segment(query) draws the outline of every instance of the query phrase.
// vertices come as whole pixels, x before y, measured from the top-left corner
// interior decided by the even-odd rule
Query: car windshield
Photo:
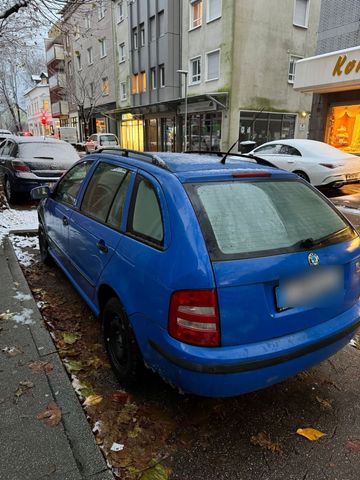
[[[53,142],[49,143],[43,142],[31,142],[27,143],[19,143],[19,154],[21,158],[25,158],[30,159],[30,158],[52,160],[68,160],[73,163],[79,159],[78,155],[75,149],[70,145],[66,143],[60,143]]]
[[[343,241],[354,237],[355,233],[336,211],[308,186],[296,181],[235,181],[229,182],[196,184],[188,185],[187,190],[192,201],[213,259],[239,258],[255,256],[277,251],[277,253],[298,250]]]

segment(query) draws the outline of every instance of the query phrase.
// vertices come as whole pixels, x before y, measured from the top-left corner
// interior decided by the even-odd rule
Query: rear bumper
[[[332,175],[324,179],[321,184],[317,185],[319,186],[334,187],[341,187],[342,185],[359,183],[360,182],[360,178],[358,179],[347,179],[347,178],[346,174],[341,174],[337,175]]]
[[[156,369],[163,377],[179,387],[183,391],[204,396],[233,396],[263,388],[279,382],[331,356],[346,345],[360,326],[360,302],[345,313],[326,322],[303,331],[279,338],[253,344],[232,347],[212,348],[197,347],[181,343],[169,336],[166,331],[162,330],[158,332],[157,338],[152,338],[148,343],[147,353],[151,356],[146,359],[151,367]]]

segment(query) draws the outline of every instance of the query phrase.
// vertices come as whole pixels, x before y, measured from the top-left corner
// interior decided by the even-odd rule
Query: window
[[[82,182],[93,163],[90,161],[86,161],[81,163],[74,166],[70,171],[65,174],[59,182],[56,188],[54,195],[55,200],[69,205],[74,206],[76,202],[76,197],[80,188]]]
[[[145,45],[145,30],[144,23],[143,23],[141,24],[140,25],[140,45],[143,46]]]
[[[292,252],[301,250],[299,243],[302,239],[311,238],[316,240],[342,230],[345,236],[335,236],[329,239],[329,244],[352,238],[352,231],[335,210],[331,207],[315,192],[305,184],[295,181],[286,181],[278,182],[269,180],[262,182],[216,182],[193,186],[189,190],[190,196],[195,198],[193,203],[213,260],[247,257],[253,257],[268,254],[272,251],[281,252]]]
[[[49,101],[50,100],[46,99],[44,100],[43,101],[43,106],[42,108],[44,112],[48,112],[49,108]]]
[[[222,0],[207,0],[207,22],[210,22],[221,17],[222,11]]]
[[[94,48],[90,47],[87,49],[88,59],[88,64],[91,65],[93,64],[93,49]]]
[[[133,48],[136,49],[138,48],[138,38],[137,27],[134,27],[133,30],[133,36],[132,34],[133,40]]]
[[[85,29],[87,30],[91,28],[91,16],[90,12],[89,12],[85,14]]]
[[[110,88],[109,83],[108,77],[104,77],[103,79],[102,77],[102,93],[105,97],[105,95],[109,95]]]
[[[150,42],[155,41],[156,37],[156,17],[154,16],[152,16],[149,21],[149,32]]]
[[[123,0],[122,0],[117,3],[117,22],[120,23],[124,18],[124,9]]]
[[[294,114],[270,113],[265,112],[261,113],[254,111],[240,111],[240,121],[239,142],[243,141],[254,140],[259,145],[269,141],[285,139],[290,138],[294,138],[295,133],[296,115]]]
[[[200,83],[201,79],[201,57],[197,57],[195,58],[190,60],[190,84],[195,84]]]
[[[101,58],[105,57],[107,53],[106,52],[106,39],[104,38],[99,40],[100,46],[100,56]]]
[[[159,70],[160,84],[160,88],[166,87],[165,86],[165,68],[164,64],[160,65],[159,66]]]
[[[139,92],[139,76],[138,74],[134,74],[132,78],[132,94],[138,94]]]
[[[126,82],[121,82],[120,85],[120,96],[121,100],[126,100],[127,98],[127,86]]]
[[[146,92],[147,86],[147,82],[146,71],[145,73],[144,71],[140,73],[139,78],[139,89],[140,93],[142,93]]]
[[[164,10],[163,10],[158,13],[159,29],[159,36],[161,37],[165,35],[165,17]]]
[[[74,76],[73,75],[72,65],[72,61],[70,60],[67,65],[68,67],[68,72],[70,77]]]
[[[126,180],[127,174],[127,170],[115,165],[104,163],[100,163],[97,167],[87,187],[81,206],[81,212],[92,217],[101,222],[107,223],[114,228],[119,228],[121,219],[125,196],[128,184]]]
[[[209,81],[219,79],[220,75],[220,50],[217,50],[206,54],[207,66],[207,75],[206,80]]]
[[[141,176],[137,176],[133,197],[131,203],[127,231],[136,237],[145,241],[146,242],[160,246],[163,245],[163,226],[160,205],[154,188],[150,182]]]
[[[298,156],[302,156],[300,152],[295,148],[289,145],[281,145],[280,147],[279,154],[283,155]]]
[[[126,57],[125,52],[125,44],[124,42],[120,44],[119,45],[119,61],[120,63],[125,61]]]
[[[78,70],[81,70],[82,69],[81,56],[79,53],[77,56],[77,62]]]
[[[193,29],[198,27],[201,26],[202,22],[202,6],[203,8],[202,0],[191,0],[190,5],[190,29]]]
[[[293,24],[300,27],[307,28],[308,27],[309,7],[310,0],[295,0],[294,9]]]
[[[104,18],[105,14],[105,5],[104,0],[100,0],[98,6],[98,20],[100,20]]]
[[[157,88],[156,68],[151,68],[150,72],[151,74],[151,86],[152,90],[156,90]]]
[[[288,82],[292,84],[294,83],[295,75],[296,62],[301,59],[303,58],[303,57],[292,55],[291,54],[289,62],[288,77]]]

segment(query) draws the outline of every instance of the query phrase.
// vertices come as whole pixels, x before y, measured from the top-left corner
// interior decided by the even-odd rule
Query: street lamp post
[[[185,96],[185,116],[184,127],[185,131],[184,138],[184,151],[188,150],[187,149],[187,137],[188,109],[188,97],[187,93],[188,89],[188,71],[184,70],[177,70],[177,71],[180,75],[184,75],[185,79],[184,98]]]

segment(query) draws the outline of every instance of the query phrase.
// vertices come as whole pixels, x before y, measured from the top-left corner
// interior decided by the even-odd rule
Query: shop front
[[[310,92],[314,93],[309,135],[311,139],[320,140],[349,153],[360,155],[360,47],[343,50],[313,57],[298,61],[296,67],[294,89],[303,92]]]

